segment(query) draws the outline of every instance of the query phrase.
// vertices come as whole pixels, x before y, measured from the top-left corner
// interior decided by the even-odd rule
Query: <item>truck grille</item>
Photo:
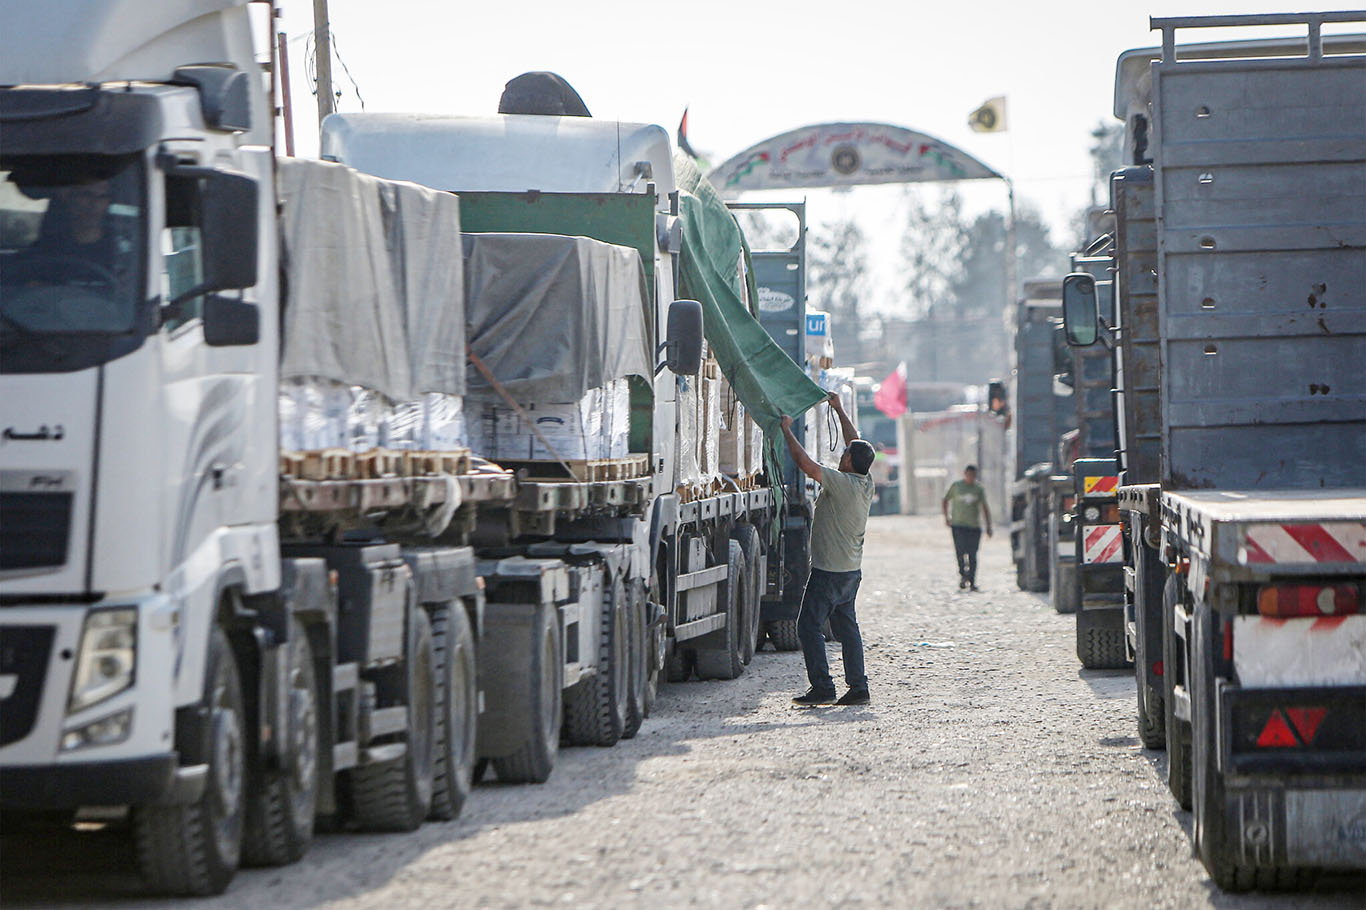
[[[10,570],[58,567],[66,563],[71,521],[73,494],[69,492],[2,492],[0,496],[0,570]]]
[[[0,681],[4,682],[4,699],[0,701],[0,747],[22,739],[28,735],[35,723],[43,690],[43,684],[55,632],[52,626],[0,625]]]

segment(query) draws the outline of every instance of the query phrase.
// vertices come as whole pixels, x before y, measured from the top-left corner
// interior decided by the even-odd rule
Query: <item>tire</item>
[[[1134,615],[1135,623],[1135,653],[1134,658],[1137,701],[1137,723],[1139,738],[1146,749],[1161,750],[1166,748],[1165,698],[1161,690],[1147,684],[1147,673],[1154,656],[1149,653],[1146,630],[1149,618],[1146,611],[1147,579],[1149,561],[1157,559],[1157,553],[1140,541],[1135,541],[1137,570],[1142,586],[1141,592],[1135,591]],[[1138,593],[1144,593],[1145,599],[1138,598]]]
[[[1166,736],[1164,699],[1154,693],[1152,689],[1145,684],[1140,677],[1137,687],[1138,692],[1137,703],[1137,726],[1139,738],[1144,748],[1152,750],[1164,750],[1166,746]],[[1145,700],[1145,689],[1149,697]]]
[[[564,736],[567,743],[573,745],[608,747],[615,745],[622,737],[626,724],[629,695],[630,656],[630,633],[624,583],[620,577],[606,579],[602,602],[599,608],[597,672],[575,685],[564,697]]]
[[[1183,664],[1174,631],[1174,610],[1179,597],[1176,576],[1168,577],[1164,588],[1163,605],[1164,717],[1168,758],[1167,781],[1169,790],[1183,809],[1190,810],[1192,805],[1192,780],[1191,733],[1189,725],[1175,716],[1173,692],[1179,669]]]
[[[725,598],[726,623],[724,628],[708,635],[705,640],[714,647],[698,647],[696,654],[697,673],[700,679],[735,679],[743,673],[744,667],[741,623],[743,619],[749,581],[743,552],[738,542],[731,539],[728,543],[728,567],[726,584],[719,593]]]
[[[475,639],[464,604],[458,600],[442,606],[432,612],[433,641],[437,684],[435,738],[432,803],[429,818],[443,821],[458,818],[472,786],[478,714],[478,695]]]
[[[629,656],[628,693],[625,723],[621,738],[632,739],[638,732],[646,715],[647,701],[646,691],[650,674],[646,622],[646,610],[644,585],[639,578],[629,580],[626,587],[627,595],[626,609],[629,633]]]
[[[643,717],[648,718],[652,712],[658,697],[658,690],[661,677],[666,673],[663,666],[651,666],[657,662],[663,663],[659,658],[653,630],[648,628],[645,635],[646,653],[646,673],[643,694]],[[648,611],[650,602],[662,604],[663,596],[656,576],[652,574],[646,596],[646,602],[641,609]]]
[[[306,629],[295,617],[290,624],[288,648],[289,673],[288,712],[289,753],[286,768],[266,770],[258,758],[249,772],[242,857],[244,864],[256,866],[280,866],[300,860],[309,847],[313,838],[319,779],[318,761],[319,739],[319,699],[314,660]]]
[[[1049,521],[1048,546],[1050,599],[1055,611],[1061,614],[1068,614],[1078,612],[1080,595],[1075,563],[1062,563],[1057,555],[1060,539],[1057,516],[1051,514]]]
[[[553,769],[559,746],[563,712],[563,671],[560,626],[554,607],[541,606],[529,658],[534,689],[528,695],[532,721],[529,738],[512,754],[492,759],[492,765],[500,781],[507,783],[541,783],[548,779]]]
[[[1120,623],[1113,623],[1114,611],[1081,610],[1076,615],[1076,651],[1082,666],[1088,669],[1122,669],[1130,666],[1127,656],[1122,617]]]
[[[694,672],[695,660],[695,653],[690,649],[677,649],[666,658],[666,672],[668,683],[680,683],[688,681]]]
[[[363,829],[379,831],[410,831],[418,828],[431,810],[434,787],[434,765],[437,689],[432,628],[426,612],[412,604],[409,608],[409,643],[404,664],[407,678],[405,698],[408,710],[407,718],[406,749],[401,759],[357,767],[348,772],[354,821]]]
[[[775,650],[788,652],[801,650],[800,640],[797,633],[797,619],[792,619],[770,621],[767,626],[767,633],[769,638],[774,644]]]
[[[734,528],[734,537],[740,544],[747,569],[748,591],[745,613],[741,624],[742,638],[742,658],[745,665],[750,664],[760,643],[760,622],[761,602],[765,580],[761,576],[759,561],[760,551],[758,531],[751,525],[743,524]]]
[[[245,813],[244,794],[246,780],[245,715],[239,672],[224,630],[216,626],[211,630],[206,664],[204,705],[209,715],[199,746],[209,765],[208,781],[198,801],[184,805],[134,806],[132,824],[137,865],[148,888],[161,895],[201,896],[221,893],[228,885],[239,865]]]

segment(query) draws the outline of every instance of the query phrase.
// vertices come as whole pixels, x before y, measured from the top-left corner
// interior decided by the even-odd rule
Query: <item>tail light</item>
[[[1357,613],[1360,609],[1360,594],[1354,585],[1282,585],[1262,586],[1258,591],[1257,599],[1258,611],[1262,616],[1279,617],[1337,616]]]

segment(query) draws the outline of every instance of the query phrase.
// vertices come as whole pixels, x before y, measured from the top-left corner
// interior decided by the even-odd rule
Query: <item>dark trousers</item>
[[[982,532],[980,527],[951,526],[951,530],[961,579],[969,584],[975,584],[975,580],[977,568],[977,554]]]
[[[828,619],[835,637],[841,642],[846,683],[852,689],[867,689],[862,641],[855,613],[855,597],[861,581],[861,571],[831,572],[813,568],[807,582],[798,619],[797,628],[811,688],[823,692],[832,692],[835,688],[829,669],[823,627]]]

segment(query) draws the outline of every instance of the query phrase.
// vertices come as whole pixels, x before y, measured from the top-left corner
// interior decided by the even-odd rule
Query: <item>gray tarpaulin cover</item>
[[[489,234],[464,235],[465,295],[470,347],[517,401],[577,402],[590,390],[631,374],[652,379],[652,344],[645,273],[635,250],[582,237],[536,234]],[[490,389],[487,381],[470,365],[466,384],[471,391]]]
[[[411,184],[378,179],[330,162],[285,158],[278,161],[282,205],[282,257],[287,286],[281,378],[320,377],[381,392],[396,402],[416,399],[428,391],[461,396],[465,386],[465,317],[458,197]]]

